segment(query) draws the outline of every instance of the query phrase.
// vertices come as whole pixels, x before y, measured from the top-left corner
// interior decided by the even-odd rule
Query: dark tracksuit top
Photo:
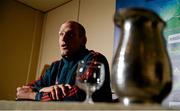
[[[103,86],[92,95],[93,101],[100,102],[110,102],[112,101],[112,97],[110,85],[110,79],[109,66],[106,58],[102,54],[92,51],[93,50],[90,51],[86,49],[81,49],[81,54],[80,54],[73,59],[69,60],[64,58],[58,61],[52,63],[50,67],[46,70],[45,74],[44,74],[37,80],[29,84],[28,85],[36,92],[37,92],[35,99],[35,100],[40,101],[51,101],[53,100],[50,93],[40,92],[39,91],[41,88],[51,86],[57,84],[70,84],[72,87],[67,95],[63,97],[64,96],[58,97],[61,99],[58,101],[84,101],[86,97],[86,93],[82,90],[75,86],[75,81],[76,71],[78,64],[78,62],[82,60],[86,62],[87,61],[91,61],[96,60],[100,62],[104,63],[105,67],[105,80]]]

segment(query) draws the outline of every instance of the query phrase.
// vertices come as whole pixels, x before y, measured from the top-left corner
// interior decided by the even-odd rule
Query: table
[[[91,104],[79,102],[47,102],[29,101],[16,101],[0,100],[0,110],[127,110],[125,111],[131,110],[136,111],[143,110],[156,110],[160,111],[165,110],[171,110],[172,108],[163,107],[158,104],[134,104],[127,106],[125,106],[119,103],[97,103]],[[176,110],[178,111],[178,109]],[[174,109],[173,111],[175,111]],[[180,110],[180,107],[179,108]]]

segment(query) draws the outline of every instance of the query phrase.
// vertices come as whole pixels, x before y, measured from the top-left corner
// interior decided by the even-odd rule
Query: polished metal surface
[[[112,70],[112,85],[117,95],[119,96],[120,100],[126,103],[133,102],[137,103],[142,102],[148,102],[152,103],[154,102],[161,103],[164,98],[168,95],[171,90],[172,84],[172,75],[171,66],[168,54],[167,55],[166,44],[163,35],[163,29],[165,26],[165,22],[155,13],[149,10],[136,8],[125,8],[127,9],[122,9],[115,14],[114,20],[115,24],[119,27],[121,33],[119,43],[113,59]]]

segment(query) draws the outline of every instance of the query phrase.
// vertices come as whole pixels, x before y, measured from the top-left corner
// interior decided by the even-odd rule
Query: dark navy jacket
[[[86,50],[88,49],[83,49],[81,54],[80,54],[73,59],[66,59],[64,58],[58,61],[52,63],[50,67],[46,70],[45,74],[43,75],[37,80],[29,84],[37,94],[36,95],[36,100],[41,101],[48,101],[52,100],[51,94],[50,93],[46,93],[40,92],[39,91],[41,88],[46,87],[57,84],[69,84],[73,86],[72,90],[68,92],[70,93],[64,97],[59,97],[61,101],[82,101],[85,99],[86,95],[84,91],[75,86],[75,79],[77,66],[79,61],[83,60],[84,61],[96,60],[100,62],[104,63],[105,67],[105,81],[102,87],[93,94],[93,101],[102,102],[110,102],[112,101],[112,97],[110,85],[110,79],[109,66],[106,58],[102,54],[92,51]]]

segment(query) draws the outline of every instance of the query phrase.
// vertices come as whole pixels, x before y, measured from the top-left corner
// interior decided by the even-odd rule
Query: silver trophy
[[[166,48],[166,44],[163,35],[163,29],[165,26],[165,22],[154,12],[146,9],[136,8],[126,8],[118,11],[115,15],[114,20],[115,24],[120,30],[120,37],[119,41],[118,46],[113,59],[112,70],[112,75],[111,79],[113,88],[114,88],[115,92],[119,97],[120,101],[121,101],[125,104],[130,103],[161,103],[164,98],[170,93],[172,86],[172,75],[171,66],[168,54]]]

